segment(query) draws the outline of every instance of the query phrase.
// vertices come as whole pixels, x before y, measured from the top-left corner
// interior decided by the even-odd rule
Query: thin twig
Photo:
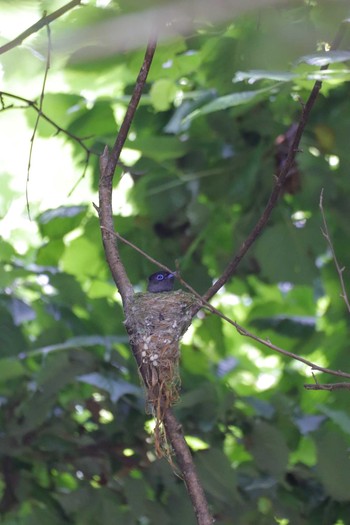
[[[101,153],[88,148],[84,143],[84,141],[90,139],[91,137],[80,138],[60,126],[41,110],[37,103],[34,101],[12,93],[0,91],[0,96],[2,103],[2,108],[0,111],[4,111],[8,109],[22,109],[27,106],[30,107],[40,115],[40,117],[46,121],[53,126],[56,130],[57,134],[61,133],[67,136],[80,145],[85,152],[91,154],[98,155]],[[15,105],[5,106],[4,104],[3,97],[11,98],[20,102],[23,102],[26,106],[13,106]]]
[[[177,275],[177,272],[173,272],[170,268],[156,260],[134,244],[122,236],[117,232],[108,230],[108,229],[101,225],[101,229],[103,229],[107,231],[125,244],[127,245],[142,255],[151,262],[160,268],[164,270],[174,274]],[[94,208],[98,210],[98,209],[95,204],[93,204]]]
[[[27,211],[28,217],[31,221],[30,211],[29,198],[29,184],[31,163],[34,144],[34,142],[39,122],[42,112],[43,104],[45,93],[45,88],[50,67],[51,57],[51,34],[50,27],[51,26],[47,25],[47,37],[48,41],[47,50],[47,56],[46,60],[45,71],[40,96],[37,116],[32,135],[30,141],[30,147],[28,159],[27,170],[27,174],[25,192]]]
[[[343,277],[343,273],[346,267],[341,267],[339,263],[336,255],[331,237],[329,231],[328,226],[323,207],[323,188],[321,191],[319,205],[323,221],[323,229],[321,228],[322,235],[324,236],[331,251],[333,259],[339,278],[342,292],[340,296],[344,301],[346,305],[348,311],[350,314],[350,304],[347,293],[346,288]]]
[[[80,177],[74,184],[69,191],[67,195],[69,197],[70,197],[79,185],[84,178],[85,178],[87,170],[89,163],[91,152],[89,149],[86,153],[86,157],[82,174]]]
[[[85,158],[83,172],[80,178],[76,181],[71,189],[68,193],[68,197],[72,195],[72,194],[79,184],[85,177],[91,155],[99,156],[101,152],[89,147],[85,145],[84,141],[91,139],[93,137],[85,137],[81,138],[68,131],[67,129],[63,128],[53,120],[44,112],[42,110],[35,101],[7,92],[0,91],[0,102],[1,106],[0,112],[10,109],[24,109],[27,107],[32,108],[38,115],[37,122],[39,117],[46,121],[56,129],[56,135],[61,133],[77,143],[85,151]],[[3,96],[14,99],[24,103],[24,106],[5,105]],[[132,173],[132,169],[118,160],[118,165],[125,171]]]
[[[0,55],[22,44],[23,41],[31,35],[37,32],[45,26],[49,25],[52,21],[60,17],[67,12],[73,8],[81,4],[81,0],[72,0],[72,1],[58,9],[52,13],[43,17],[34,24],[28,28],[14,39],[0,47]]]
[[[45,112],[41,111],[36,102],[30,99],[8,92],[0,91],[0,103],[1,107],[0,112],[10,109],[26,109],[27,106],[31,108],[38,113],[41,117],[43,119],[53,126],[56,130],[56,135],[62,133],[75,142],[85,151],[87,160],[88,161],[91,155],[100,156],[102,152],[88,147],[83,142],[89,140],[94,136],[84,137],[79,137],[62,127],[49,117]],[[8,97],[23,103],[26,105],[20,106],[11,105],[7,106],[5,105],[3,97]],[[126,165],[119,160],[117,164],[125,171],[127,171],[132,174],[137,174],[140,172],[133,171],[131,167]],[[71,192],[74,190],[76,186],[74,186]],[[86,167],[84,169],[86,172]]]
[[[350,383],[344,382],[339,382],[341,383],[320,384],[319,383],[315,384],[305,384],[304,387],[307,390],[325,390],[330,391],[343,389],[348,390],[350,390]]]

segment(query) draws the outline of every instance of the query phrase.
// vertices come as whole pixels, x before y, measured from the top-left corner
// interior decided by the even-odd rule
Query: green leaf
[[[9,262],[11,259],[16,253],[16,252],[10,243],[0,238],[0,261],[3,262]]]
[[[14,522],[10,523],[11,522],[5,522],[9,525],[25,524],[26,525],[35,525],[39,523],[42,525],[64,525],[64,522],[59,511],[55,512],[53,508],[36,508],[33,504],[33,508],[28,516],[23,520]]]
[[[86,109],[86,102],[84,98],[78,95],[62,93],[63,94],[50,93],[46,93],[44,98],[43,111],[50,119],[62,129],[66,129],[72,120],[77,118],[77,112],[81,113],[81,110]],[[39,121],[38,134],[41,137],[50,137],[57,133],[57,128],[45,119],[42,116]],[[26,115],[29,127],[33,129],[36,123],[38,114],[33,111],[27,111]]]
[[[154,108],[158,111],[165,111],[169,109],[173,103],[176,94],[178,89],[174,82],[168,79],[160,79],[153,84],[150,91],[150,95],[152,104]]]
[[[293,80],[297,75],[294,73],[283,71],[254,70],[250,70],[248,71],[238,71],[233,78],[233,82],[239,82],[247,80],[251,83],[260,80],[264,79],[276,81],[281,82],[287,82]]]
[[[188,145],[180,141],[177,137],[155,136],[137,136],[134,141],[127,141],[127,147],[141,151],[145,157],[148,157],[156,160],[160,162],[170,159],[175,159],[185,154],[188,149]]]
[[[232,107],[249,104],[249,103],[256,102],[266,99],[277,86],[272,86],[263,89],[234,93],[220,97],[219,97],[198,109],[193,112],[184,119],[185,121],[193,119],[203,115],[227,109]]]
[[[16,435],[23,435],[33,430],[42,424],[48,416],[49,411],[55,403],[59,391],[65,386],[72,382],[77,376],[90,371],[93,366],[94,360],[93,356],[86,351],[78,350],[80,351],[60,353],[48,357],[35,382],[31,388],[34,389],[30,396],[24,398],[22,402],[16,409],[16,417],[9,426],[9,433]]]
[[[16,358],[2,358],[0,361],[0,382],[5,382],[25,375],[28,373],[24,367],[22,362]]]
[[[252,445],[249,450],[252,454],[259,468],[280,480],[284,476],[288,463],[289,451],[284,437],[281,431],[272,425],[262,421],[258,421],[254,426],[253,432],[251,437],[252,441]]]
[[[120,379],[118,380],[112,377],[108,377],[99,373],[94,372],[92,373],[83,375],[78,378],[79,381],[87,383],[92,385],[96,387],[109,393],[112,402],[117,403],[120,398],[127,394],[132,394],[138,397],[142,396],[142,390],[134,385]]]
[[[1,357],[17,355],[25,352],[27,348],[27,344],[25,339],[22,333],[19,329],[14,323],[12,317],[8,311],[8,309],[4,307],[0,303],[0,355]]]
[[[316,326],[316,317],[312,316],[299,316],[278,315],[274,316],[255,318],[251,321],[251,325],[260,330],[272,329],[276,332],[290,337],[305,338],[309,337],[313,333],[315,332]]]
[[[227,458],[220,449],[214,448],[201,452],[196,455],[196,463],[199,473],[200,478],[203,484],[205,490],[209,493],[211,497],[225,503],[231,502],[234,499],[238,498],[237,491],[237,487],[235,473],[228,463]]]
[[[61,263],[65,271],[79,277],[90,275],[91,276],[99,276],[102,271],[104,276],[106,273],[106,268],[100,256],[101,246],[88,240],[84,237],[80,237],[73,240],[66,248],[63,256],[61,259]]]
[[[48,266],[56,267],[58,266],[63,253],[64,253],[65,245],[63,239],[55,238],[50,240],[48,243],[44,244],[38,249],[36,262],[41,265]]]
[[[104,135],[111,133],[116,133],[117,127],[110,101],[104,100],[97,100],[91,110],[86,111],[76,118],[67,128],[69,132],[81,138],[90,138],[101,134]]]
[[[350,435],[350,417],[347,412],[333,409],[324,405],[320,405],[319,408],[320,411],[325,414],[337,425],[341,428],[341,430],[349,435]]]
[[[322,243],[321,237],[318,224],[310,219],[306,223],[303,227],[298,228],[291,223],[277,224],[265,230],[262,236],[258,239],[255,249],[255,254],[260,265],[262,274],[272,282],[284,282],[289,281],[295,284],[304,284],[310,282],[317,274],[317,269],[315,263],[317,252]]]
[[[87,211],[87,206],[62,206],[52,210],[48,210],[38,216],[37,221],[42,235],[50,238],[51,239],[60,239],[69,232],[77,228],[80,224]]]
[[[80,305],[85,306],[86,302],[86,297],[77,278],[73,275],[58,272],[50,274],[50,285],[55,288],[55,292],[52,296],[52,303],[61,307],[68,307],[70,311],[73,305]]]
[[[310,68],[306,69],[298,68],[293,72],[254,70],[244,72],[242,71],[237,72],[233,80],[235,82],[239,82],[247,80],[251,83],[261,80],[271,80],[281,82],[290,82],[294,80],[298,83],[297,80],[309,80],[334,81],[338,80],[343,82],[350,80],[350,70],[340,66],[338,68],[322,70]]]
[[[74,349],[86,347],[99,346],[110,347],[110,345],[118,343],[123,343],[128,342],[127,336],[106,336],[92,335],[90,336],[86,335],[84,336],[80,336],[74,337],[69,339],[64,342],[46,346],[29,351],[25,356],[45,355],[54,352],[64,351]]]
[[[337,501],[345,502],[350,500],[350,475],[348,449],[348,444],[341,435],[332,431],[325,431],[317,443],[317,457],[318,455],[317,471],[324,486],[328,494]]]

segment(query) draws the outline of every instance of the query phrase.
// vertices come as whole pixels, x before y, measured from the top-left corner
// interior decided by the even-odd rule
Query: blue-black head
[[[147,291],[150,292],[155,293],[172,291],[174,287],[174,283],[175,275],[166,271],[159,271],[149,276],[148,280],[148,284]]]

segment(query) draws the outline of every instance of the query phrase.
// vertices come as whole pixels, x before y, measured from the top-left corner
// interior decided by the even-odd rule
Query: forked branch
[[[119,248],[116,240],[117,236],[114,227],[112,205],[112,186],[115,169],[125,142],[141,96],[152,61],[156,46],[156,39],[150,39],[145,55],[125,117],[113,147],[109,154],[107,146],[100,160],[99,205],[97,209],[99,215],[102,237],[107,261],[116,284],[122,298],[126,322],[126,327],[129,334],[131,347],[141,375],[146,385],[148,384],[147,370],[142,358],[144,350],[133,332],[133,325],[129,321],[132,316],[132,302],[134,294],[133,289],[119,255]],[[171,409],[167,407],[164,412],[162,419],[167,437],[174,451],[197,518],[198,525],[212,525],[213,519],[209,511],[208,505],[194,465],[190,451],[185,441],[181,427],[172,413]]]

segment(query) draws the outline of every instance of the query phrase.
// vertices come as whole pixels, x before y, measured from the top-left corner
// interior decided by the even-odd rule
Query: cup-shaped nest
[[[179,342],[183,334],[191,324],[192,316],[191,312],[192,306],[198,302],[195,296],[189,293],[181,291],[153,293],[139,293],[134,296],[127,322],[133,345],[137,352],[140,371],[147,390],[148,401],[156,412],[157,417],[161,417],[162,410],[177,401],[180,382],[179,377]]]

